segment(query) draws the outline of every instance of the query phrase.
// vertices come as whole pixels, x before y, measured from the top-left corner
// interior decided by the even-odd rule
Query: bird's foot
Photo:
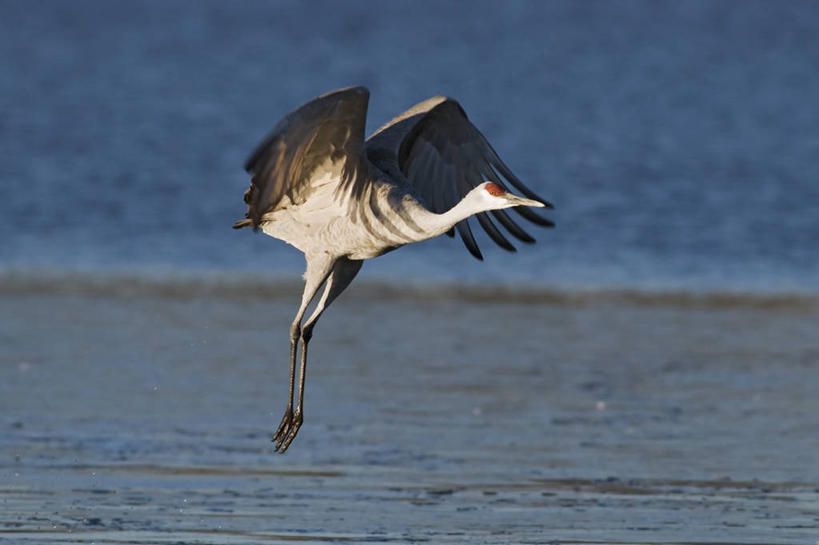
[[[284,453],[288,448],[295,437],[303,421],[303,417],[300,410],[293,412],[289,406],[284,414],[276,432],[273,436],[272,442],[276,442],[275,450],[279,453]]]
[[[276,442],[282,437],[284,437],[292,424],[293,417],[293,413],[292,406],[288,405],[285,411],[278,427],[271,440],[272,442]]]

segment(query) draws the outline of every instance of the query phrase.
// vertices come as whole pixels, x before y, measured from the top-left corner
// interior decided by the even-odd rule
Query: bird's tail
[[[239,229],[252,225],[252,221],[251,220],[246,218],[238,221],[233,225],[233,229]]]

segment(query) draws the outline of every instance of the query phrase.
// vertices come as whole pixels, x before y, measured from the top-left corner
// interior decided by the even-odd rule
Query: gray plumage
[[[331,302],[348,286],[361,267],[363,259],[375,257],[403,245],[457,231],[472,256],[483,259],[467,219],[474,214],[491,239],[507,251],[516,250],[494,221],[523,243],[535,242],[504,209],[511,207],[526,220],[547,228],[554,224],[527,207],[552,207],[549,203],[532,192],[505,165],[456,101],[439,95],[420,103],[388,122],[365,141],[364,137],[369,91],[361,86],[330,92],[307,103],[283,118],[249,157],[244,167],[252,175],[250,188],[243,195],[249,211],[233,228],[251,226],[300,249],[306,257],[305,287],[300,307],[290,329],[290,397],[282,420],[273,438],[278,452],[286,451],[303,422],[303,394],[308,344],[316,321]],[[301,346],[298,398],[294,408],[295,370],[299,339]],[[313,313],[303,322],[305,311],[324,284],[324,289]],[[507,191],[507,183],[527,197],[519,197]]]

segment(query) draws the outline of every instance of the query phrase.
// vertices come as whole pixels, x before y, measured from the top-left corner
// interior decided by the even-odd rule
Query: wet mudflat
[[[590,297],[508,302],[428,295],[397,297],[364,286],[351,289],[325,316],[312,343],[304,427],[286,455],[277,455],[268,439],[286,402],[287,330],[295,302],[286,292],[266,296],[86,293],[35,293],[2,295],[0,375],[0,541],[12,543],[180,543],[189,544],[415,542],[454,543],[816,543],[819,539],[819,315],[815,303],[761,298]]]

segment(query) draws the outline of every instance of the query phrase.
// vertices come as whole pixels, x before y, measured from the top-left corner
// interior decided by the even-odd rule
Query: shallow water
[[[223,270],[294,276],[303,272],[301,255],[229,227],[247,211],[241,197],[249,181],[241,167],[247,155],[285,112],[328,90],[352,84],[371,88],[369,131],[416,102],[443,92],[456,98],[513,171],[527,184],[555,204],[556,230],[530,229],[540,243],[510,256],[479,235],[486,262],[477,264],[457,241],[439,240],[407,248],[367,264],[363,274],[385,280],[529,284],[545,286],[732,290],[819,293],[819,197],[817,193],[819,104],[819,8],[810,1],[570,2],[437,2],[432,10],[405,1],[376,6],[366,1],[308,3],[247,1],[229,4],[206,0],[191,3],[76,1],[0,2],[0,143],[0,271],[9,267],[82,270],[147,268]]]
[[[819,339],[814,335],[819,306],[700,301],[587,299],[514,304],[417,293],[411,298],[395,298],[366,283],[351,289],[328,313],[311,344],[305,425],[286,455],[275,454],[268,437],[285,403],[287,329],[296,294],[150,294],[30,293],[2,295],[3,354],[0,369],[0,539],[23,543],[146,543],[373,542],[492,543],[814,543],[819,535],[819,395]]]

